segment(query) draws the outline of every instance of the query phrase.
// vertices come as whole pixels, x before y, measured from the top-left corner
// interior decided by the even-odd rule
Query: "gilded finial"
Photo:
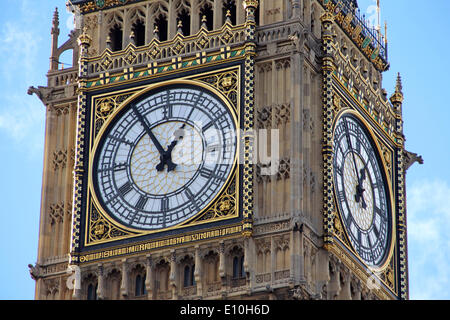
[[[183,29],[182,31],[183,25],[181,20],[179,20],[177,26],[178,29],[177,32],[183,34]]]
[[[135,41],[135,37],[136,39],[134,31],[132,30],[129,36],[130,40],[132,44],[136,44]]]
[[[159,29],[157,25],[155,25],[153,33],[154,34],[154,38],[158,40],[159,40]]]
[[[83,29],[83,33],[79,36],[78,41],[80,46],[84,47],[85,46],[89,47],[91,45],[92,39],[87,32],[87,27],[84,27]]]
[[[403,103],[403,98],[404,100],[402,89],[403,89],[402,84],[400,73],[398,73],[396,83],[395,91],[393,95],[392,95],[390,99],[393,105],[395,106],[400,105]]]
[[[249,7],[252,7],[256,9],[258,7],[259,3],[259,1],[257,0],[243,0],[243,4],[245,10],[246,9]]]
[[[206,15],[203,15],[202,18],[201,23],[202,21],[202,23],[201,27],[206,29],[207,27],[207,19]]]

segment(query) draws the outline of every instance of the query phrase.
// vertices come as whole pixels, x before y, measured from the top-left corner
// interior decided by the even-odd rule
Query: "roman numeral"
[[[185,193],[187,197],[194,206],[195,206],[196,210],[200,210],[200,208],[197,203],[194,196],[191,191],[191,190],[187,188],[185,191]]]
[[[161,199],[161,211],[163,212],[167,212],[169,209],[169,198],[165,197]]]
[[[97,171],[100,172],[108,171],[112,170],[116,172],[124,170],[126,170],[128,166],[128,164],[124,162],[125,163],[121,163],[115,164],[111,167],[108,167],[100,169]]]
[[[111,134],[111,135],[107,136],[110,138],[119,142],[126,144],[130,146],[133,146],[133,143],[131,141],[127,140],[124,138],[117,137]]]
[[[124,196],[132,190],[132,187],[130,182],[129,181],[127,182],[118,189],[120,190],[118,190],[121,195]]]
[[[377,228],[376,224],[374,224],[373,231],[375,235],[375,236],[378,240],[379,236],[379,230]]]
[[[346,200],[345,192],[342,190],[343,191],[339,191],[338,194],[338,200],[341,202],[345,202]]]
[[[143,210],[143,209],[145,206],[148,200],[148,198],[144,196],[141,195],[135,206],[137,208],[135,209]]]
[[[341,176],[342,178],[343,174],[342,168],[338,165],[336,165],[335,168],[336,173],[340,176]]]
[[[211,170],[204,167],[200,170],[200,176],[201,176],[207,179],[212,179],[210,178],[218,179],[222,181],[225,181],[225,177],[217,175],[214,171]]]
[[[210,122],[204,126],[203,125],[202,131],[204,132],[206,131],[213,126],[214,122],[212,121]]]
[[[213,171],[204,167],[200,170],[200,175],[203,177],[208,179],[212,177],[214,173]]]
[[[173,105],[169,104],[165,106],[164,107],[164,112],[163,110],[164,118],[165,119],[169,119],[173,117]]]

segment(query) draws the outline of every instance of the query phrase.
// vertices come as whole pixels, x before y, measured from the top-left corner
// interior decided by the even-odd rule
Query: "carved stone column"
[[[82,276],[81,269],[77,266],[73,266],[75,267],[68,267],[75,271],[75,273],[69,277],[74,277],[73,283],[73,290],[72,299],[75,300],[80,300],[81,298],[81,287],[82,283],[81,282]]]
[[[330,280],[328,284],[328,295],[327,299],[330,300],[335,300],[338,296],[341,289],[340,282],[340,264],[337,260],[336,258],[332,257],[330,260]]]
[[[203,295],[202,276],[201,278],[202,272],[202,260],[200,248],[201,247],[197,246],[195,248],[195,265],[194,276],[197,288],[197,295],[201,297]]]
[[[104,280],[105,282],[104,270],[103,265],[99,264],[98,266],[97,277],[98,281],[97,290],[97,296],[98,300],[103,300],[105,297]]]
[[[176,278],[177,272],[176,254],[175,250],[172,250],[170,256],[170,270],[169,281],[169,285],[172,291],[172,299],[176,300],[177,298],[177,282],[176,284],[177,276]]]
[[[219,275],[222,279],[226,277],[225,262],[226,259],[225,254],[225,245],[223,241],[221,241],[219,245]]]
[[[214,0],[213,8],[214,16],[213,21],[214,29],[220,29],[223,23],[222,18],[222,0]]]
[[[353,274],[351,282],[351,286],[352,300],[361,300],[361,296],[362,288],[361,281],[354,275]]]
[[[155,279],[155,267],[151,255],[147,255],[146,266],[146,279],[145,283],[148,299],[153,299],[153,294]]]
[[[350,288],[351,280],[351,271],[347,268],[343,266],[341,266],[340,275],[341,290],[339,293],[338,299],[341,300],[350,300],[352,299],[351,292],[351,286]]]
[[[121,295],[125,297],[127,297],[129,292],[129,283],[128,264],[126,259],[123,259],[122,262],[122,272],[121,291]]]
[[[310,244],[306,241],[304,241],[304,247],[303,245],[304,253],[304,276],[307,286],[308,284],[308,287],[311,282],[311,248]]]

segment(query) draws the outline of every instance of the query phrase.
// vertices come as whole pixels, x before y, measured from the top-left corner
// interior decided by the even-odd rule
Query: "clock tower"
[[[417,158],[405,150],[402,123],[403,96],[400,75],[390,100],[382,86],[382,73],[388,69],[387,43],[379,33],[368,27],[358,13],[356,0],[71,0],[66,5],[75,15],[76,25],[68,40],[59,46],[59,17],[56,9],[52,29],[52,47],[47,87],[29,88],[29,94],[35,93],[46,106],[46,131],[38,261],[29,270],[36,283],[35,299],[408,299],[405,172]],[[64,69],[58,59],[66,50],[73,53],[73,66]]]

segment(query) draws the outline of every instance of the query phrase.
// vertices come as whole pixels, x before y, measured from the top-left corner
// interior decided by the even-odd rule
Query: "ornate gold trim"
[[[124,90],[92,97],[91,124],[90,141],[91,151],[89,157],[88,195],[87,206],[93,206],[86,218],[86,226],[89,226],[89,231],[85,233],[84,242],[84,247],[150,234],[154,234],[164,231],[235,218],[239,216],[239,180],[238,151],[237,153],[232,173],[228,178],[223,187],[209,206],[192,218],[176,226],[162,230],[150,231],[137,230],[120,225],[101,208],[94,192],[91,175],[92,171],[94,155],[101,137],[116,114],[133,100],[151,90],[171,84],[192,84],[206,89],[214,93],[221,98],[232,112],[236,127],[239,128],[240,118],[240,65],[193,76],[188,76],[178,80],[173,80],[135,88],[130,91]],[[204,81],[209,79],[215,79],[215,81]],[[239,150],[239,136],[237,150]],[[99,123],[99,128],[94,127]]]
[[[388,168],[383,155],[383,150],[380,146],[378,137],[371,128],[370,124],[355,110],[351,109],[344,109],[336,116],[333,122],[333,133],[332,138],[334,141],[335,129],[336,124],[341,117],[346,114],[351,114],[360,120],[368,133],[381,160],[382,172],[387,183],[387,191],[389,198],[391,217],[391,229],[390,231],[391,235],[389,248],[384,261],[382,265],[378,266],[368,266],[365,262],[360,259],[360,263],[369,269],[375,272],[381,272],[387,267],[392,257],[396,241],[396,234],[397,228],[395,216],[396,216],[396,211],[394,203],[395,201],[393,190],[393,176],[388,176]],[[339,233],[334,232],[334,235],[338,237],[353,254],[357,257],[359,256],[352,246],[348,241],[348,234],[343,225],[341,220],[337,226],[339,226],[340,224]],[[335,204],[339,218],[335,217],[334,223],[336,227],[336,219],[342,220],[341,214],[339,213],[338,206]],[[336,202],[335,196],[336,194],[336,188],[333,182],[333,188],[334,202]],[[345,234],[345,238],[341,237]]]

